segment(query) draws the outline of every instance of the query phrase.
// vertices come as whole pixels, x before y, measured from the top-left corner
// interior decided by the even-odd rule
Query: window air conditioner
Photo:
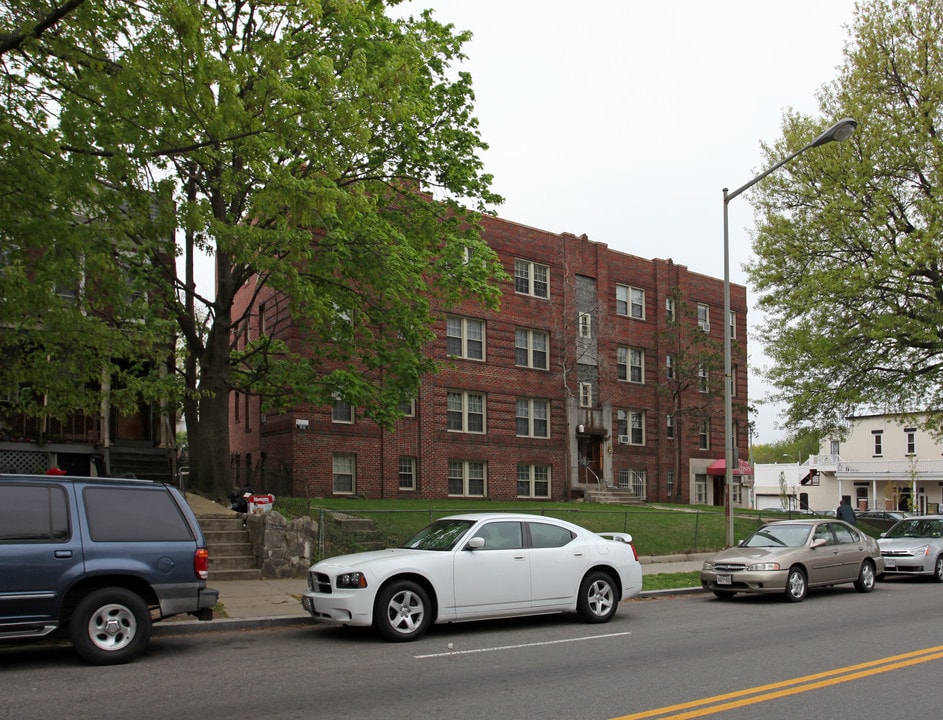
[[[629,436],[627,435],[619,435],[619,443],[622,444],[629,444]]]
[[[711,327],[709,322],[701,322],[700,325],[701,329],[705,332],[709,334]]]

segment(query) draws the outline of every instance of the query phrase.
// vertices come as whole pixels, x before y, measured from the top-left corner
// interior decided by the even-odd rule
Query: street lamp
[[[723,188],[724,275],[724,364],[725,478],[727,497],[725,510],[726,520],[726,545],[729,547],[734,545],[733,500],[733,467],[736,451],[733,430],[732,407],[732,367],[729,250],[728,208],[730,201],[799,155],[810,149],[833,141],[842,142],[852,135],[858,123],[854,119],[846,118],[837,122],[807,145],[788,156],[748,182],[731,192],[727,188]]]

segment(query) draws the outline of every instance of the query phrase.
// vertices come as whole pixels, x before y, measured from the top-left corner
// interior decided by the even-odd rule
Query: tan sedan
[[[851,582],[859,592],[871,592],[877,577],[884,573],[884,561],[876,541],[847,523],[833,519],[804,519],[772,522],[758,529],[735,547],[729,548],[706,560],[700,573],[701,586],[723,599],[732,597],[737,593],[782,593],[788,601],[798,602],[804,599],[809,588],[831,586]]]

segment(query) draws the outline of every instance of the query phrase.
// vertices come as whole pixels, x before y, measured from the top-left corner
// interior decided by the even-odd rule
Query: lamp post
[[[733,379],[732,372],[730,287],[728,209],[729,202],[766,177],[807,150],[835,141],[842,142],[852,135],[857,125],[856,121],[848,117],[837,122],[804,147],[791,154],[748,182],[731,192],[727,188],[723,188],[724,277],[724,386],[725,482],[727,496],[725,505],[726,525],[726,545],[729,547],[734,545],[733,500],[733,466],[735,462],[739,465],[739,460],[735,459],[736,451],[733,429],[732,406]]]

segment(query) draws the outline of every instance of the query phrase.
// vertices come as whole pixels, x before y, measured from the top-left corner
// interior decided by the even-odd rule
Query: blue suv
[[[185,613],[210,621],[219,592],[206,586],[209,553],[198,521],[179,490],[167,484],[143,480],[0,474],[0,640],[23,640],[57,636],[67,636],[80,656],[90,664],[103,665],[129,662],[146,649],[153,621]]]

